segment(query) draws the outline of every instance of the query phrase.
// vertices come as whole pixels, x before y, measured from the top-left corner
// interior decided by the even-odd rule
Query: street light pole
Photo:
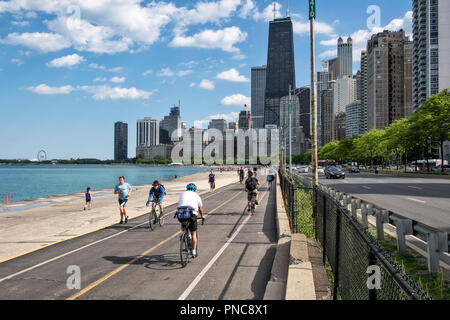
[[[312,148],[313,174],[313,186],[317,187],[318,183],[318,150],[317,127],[317,110],[316,87],[316,77],[315,54],[315,46],[314,27],[314,23],[316,16],[316,0],[309,0],[309,7],[310,29],[310,35],[311,57],[311,86],[312,118],[313,126],[312,131],[313,139],[312,144],[313,144]]]

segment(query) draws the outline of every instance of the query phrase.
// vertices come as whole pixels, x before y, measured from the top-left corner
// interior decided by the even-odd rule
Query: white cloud
[[[81,86],[77,89],[93,94],[92,98],[95,100],[110,100],[127,99],[134,100],[143,99],[147,99],[154,93],[134,88],[130,88],[112,87],[105,85],[101,86]]]
[[[272,21],[274,17],[274,10],[273,3],[267,6],[262,12],[260,12],[256,9],[253,10],[253,19],[256,20],[263,20],[267,22]],[[275,9],[275,18],[282,18],[283,16],[281,12],[282,6],[280,3],[276,2]]]
[[[241,94],[237,94],[229,96],[228,96],[221,100],[221,104],[225,106],[239,106],[243,107],[245,105],[250,106],[251,104],[251,98]]]
[[[179,23],[182,27],[184,26],[196,24],[215,23],[219,23],[221,20],[230,18],[237,10],[237,9],[241,4],[241,0],[221,0],[219,1],[213,1],[209,2],[203,1],[198,1],[193,9],[188,9],[184,7],[179,9],[176,14],[177,23]]]
[[[1,40],[0,42],[12,45],[19,45],[44,53],[58,51],[67,48],[71,46],[70,42],[60,35],[55,33],[42,33],[36,32],[34,33],[10,33],[6,38]]]
[[[57,68],[65,67],[70,68],[75,66],[85,61],[85,58],[76,54],[71,54],[73,55],[69,55],[59,58],[55,59],[48,63],[47,64],[48,67],[52,67]]]
[[[19,66],[23,65],[25,63],[20,59],[16,58],[12,58],[11,61],[13,63]]]
[[[235,45],[246,40],[247,36],[246,32],[241,31],[239,27],[234,26],[232,27],[226,28],[219,30],[209,30],[211,29],[204,30],[192,36],[185,36],[181,34],[176,35],[169,45],[172,47],[194,47],[212,49],[220,49],[226,52],[239,53],[240,51]]]
[[[123,67],[117,67],[109,69],[108,70],[105,66],[96,64],[97,63],[92,63],[88,65],[90,66],[88,67],[95,69],[114,73],[123,71]]]
[[[251,14],[255,9],[255,3],[251,0],[245,0],[245,4],[241,7],[239,14],[240,17],[242,18],[246,18],[251,15]]]
[[[293,19],[293,29],[295,34],[302,35],[309,35],[310,33],[310,22],[305,20],[306,21],[301,21],[297,19]],[[314,30],[316,34],[333,34],[334,32],[334,28],[328,24],[323,22],[317,21],[316,21],[314,26]]]
[[[218,74],[217,77],[219,79],[234,82],[250,82],[250,80],[244,76],[239,74],[239,71],[233,68],[231,69]]]
[[[196,83],[194,82],[193,82],[188,86],[191,87],[195,87]]]
[[[94,82],[106,82],[108,79],[105,77],[98,77],[94,79]]]
[[[71,92],[75,89],[70,85],[58,87],[51,87],[45,84],[41,84],[35,87],[29,87],[26,89],[37,94],[44,95],[59,95],[72,93]]]
[[[125,77],[120,77],[114,76],[116,77],[112,77],[110,80],[110,82],[115,83],[123,83],[127,80],[126,79]]]
[[[27,26],[31,23],[30,22],[25,20],[26,21],[12,21],[11,23],[12,25],[22,27]]]
[[[159,72],[159,76],[170,77],[176,76],[181,77],[183,77],[193,73],[193,71],[191,70],[182,70],[175,72],[170,69],[172,68],[164,68]]]
[[[204,79],[199,83],[198,87],[204,89],[209,90],[213,90],[215,87],[214,83],[211,81]]]
[[[144,76],[146,76],[153,73],[153,70],[147,70],[141,74]]]

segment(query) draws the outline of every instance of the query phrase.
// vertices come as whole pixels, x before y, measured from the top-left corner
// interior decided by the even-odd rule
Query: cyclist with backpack
[[[147,208],[151,203],[153,198],[155,202],[159,203],[161,211],[160,214],[162,217],[163,213],[163,208],[162,204],[165,194],[166,194],[164,186],[157,181],[154,181],[150,190],[148,200],[146,204]]]
[[[248,196],[248,209],[249,213],[251,210],[251,206],[252,196],[255,195],[255,204],[258,205],[258,193],[257,186],[261,184],[260,183],[256,177],[255,178],[252,171],[249,171],[247,180],[245,182],[245,191],[247,192]]]
[[[198,231],[197,216],[200,214],[203,223],[205,219],[203,212],[203,205],[200,196],[196,193],[197,189],[197,185],[191,183],[185,188],[188,189],[184,193],[180,195],[176,216],[181,223],[185,223],[189,220],[189,229],[192,235],[192,256],[193,258],[197,257],[197,229]]]
[[[245,177],[245,172],[243,167],[241,167],[239,171],[238,169],[238,171],[240,178],[240,183],[242,184]]]

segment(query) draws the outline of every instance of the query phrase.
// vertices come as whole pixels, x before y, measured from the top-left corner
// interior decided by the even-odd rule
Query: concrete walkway
[[[15,209],[24,206],[36,206],[32,209],[21,211],[11,211],[0,214],[0,263],[22,254],[62,241],[69,239],[110,226],[120,221],[120,217],[117,199],[117,195],[113,195],[113,189],[93,192],[92,210],[83,211],[84,203],[84,194],[67,195],[17,203]],[[168,193],[164,200],[164,206],[168,206],[177,202],[180,194],[184,191],[187,184],[191,182],[195,183],[199,189],[199,193],[209,192],[208,176],[209,172],[204,172],[180,178],[164,183]],[[127,211],[130,218],[141,216],[150,210],[145,206],[148,196],[150,185],[144,186],[133,186],[134,190],[127,205]],[[237,172],[216,172],[216,189],[238,181]]]

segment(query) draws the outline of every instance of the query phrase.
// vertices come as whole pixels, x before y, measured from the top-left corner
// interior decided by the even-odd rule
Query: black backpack
[[[257,179],[253,178],[249,178],[248,180],[247,178],[246,185],[246,189],[250,191],[252,191],[256,190],[257,186]]]

